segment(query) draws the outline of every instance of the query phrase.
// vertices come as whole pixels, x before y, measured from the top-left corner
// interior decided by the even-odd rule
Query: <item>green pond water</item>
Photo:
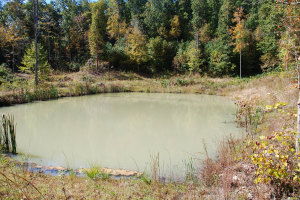
[[[199,159],[205,158],[204,147],[205,142],[209,156],[214,157],[218,147],[223,138],[230,135],[237,136],[242,135],[242,130],[235,125],[234,120],[236,108],[233,102],[224,97],[188,94],[156,94],[134,93],[122,93],[120,94],[105,94],[90,96],[67,98],[52,101],[40,102],[1,108],[0,113],[8,113],[14,115],[17,126],[17,151],[23,154],[22,158],[43,165],[61,166],[72,168],[82,168],[98,166],[116,169],[123,169],[143,171],[149,171],[153,158],[159,155],[160,165],[160,174],[165,175],[177,175],[182,176],[192,158],[194,166],[198,166]]]

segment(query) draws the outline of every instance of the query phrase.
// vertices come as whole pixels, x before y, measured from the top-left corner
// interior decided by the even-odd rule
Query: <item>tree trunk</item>
[[[299,95],[297,109],[298,109],[297,114],[297,132],[295,144],[296,148],[297,155],[298,155],[299,149],[299,142],[300,126],[300,87],[299,89]]]
[[[299,60],[297,51],[297,47],[295,46],[294,45],[295,57],[296,64],[298,75],[298,81],[299,97],[298,104],[297,121],[297,132],[295,144],[296,148],[297,156],[299,151],[299,146],[300,130],[300,77]]]
[[[195,37],[196,41],[196,47],[198,51],[199,49],[199,32],[197,29],[196,34],[196,39]]]
[[[13,72],[14,74],[15,64],[15,52],[14,43],[13,45]]]
[[[50,51],[51,51],[50,40],[49,31],[48,33],[48,38],[47,36],[48,42],[48,61],[50,64],[50,56],[51,58]]]
[[[37,87],[38,85],[38,41],[37,43],[38,37],[38,30],[37,32],[38,26],[38,0],[36,0],[35,11],[35,50],[36,58],[35,73],[35,83]]]
[[[98,73],[98,61],[99,61],[98,57],[98,53],[97,52],[96,59],[96,70]]]
[[[242,79],[242,58],[241,49],[240,52],[240,79]]]
[[[289,56],[289,52],[287,53],[286,64],[286,73],[288,70],[288,66]]]

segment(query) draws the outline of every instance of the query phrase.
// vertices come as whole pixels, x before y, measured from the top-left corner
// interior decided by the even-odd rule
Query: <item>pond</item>
[[[190,94],[157,94],[135,93],[119,93],[67,98],[52,101],[32,103],[1,108],[0,113],[8,113],[14,115],[17,126],[17,151],[26,156],[29,161],[44,165],[61,166],[71,168],[84,168],[98,166],[116,169],[123,169],[143,171],[149,171],[154,159],[159,157],[161,174],[168,176],[170,174],[182,176],[189,163],[197,166],[198,159],[205,158],[205,145],[209,156],[214,157],[219,144],[225,136],[240,136],[242,131],[234,122],[236,108],[233,102],[225,97]]]

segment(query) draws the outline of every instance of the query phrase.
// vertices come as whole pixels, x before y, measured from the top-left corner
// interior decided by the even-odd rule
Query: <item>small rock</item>
[[[253,195],[250,193],[247,194],[247,199],[249,200],[253,199]]]

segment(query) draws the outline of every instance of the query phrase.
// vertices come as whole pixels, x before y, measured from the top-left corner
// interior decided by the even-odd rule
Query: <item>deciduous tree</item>
[[[178,41],[179,38],[181,33],[180,26],[179,16],[177,15],[175,15],[172,20],[171,23],[171,28],[170,35]]]
[[[127,38],[127,46],[126,50],[130,57],[130,59],[136,62],[138,66],[138,72],[140,67],[140,66],[147,58],[146,39],[144,35],[141,31],[139,27],[137,22],[135,22],[133,26],[129,28],[129,32]]]
[[[232,20],[233,23],[235,23],[235,26],[232,26],[230,30],[232,36],[233,44],[235,47],[233,51],[235,52],[239,52],[240,56],[240,78],[242,78],[242,51],[243,49],[246,45],[247,44],[245,40],[246,31],[244,26],[245,20],[243,19],[247,16],[244,13],[244,9],[240,7],[239,6],[236,10],[235,14],[234,12],[234,17]]]
[[[109,37],[114,39],[118,40],[126,34],[126,25],[127,27],[125,20],[121,20],[119,6],[116,0],[109,0],[108,8],[107,12],[108,16],[107,27],[107,31],[109,35]]]

